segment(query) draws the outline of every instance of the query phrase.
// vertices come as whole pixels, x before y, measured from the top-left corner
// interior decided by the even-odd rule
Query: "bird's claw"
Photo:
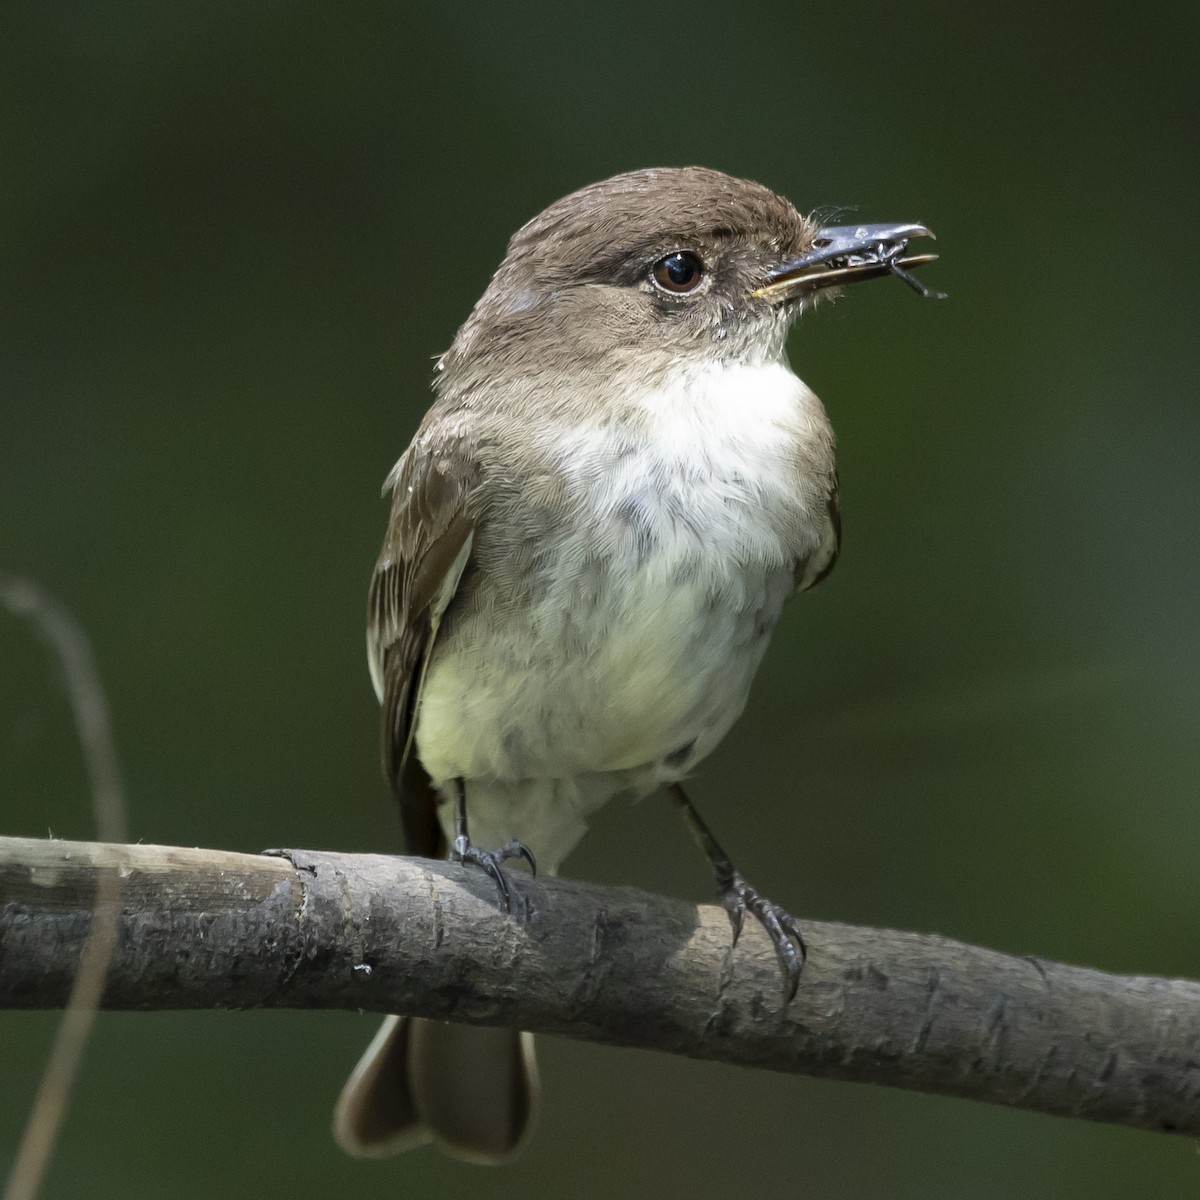
[[[735,871],[729,883],[722,891],[722,902],[729,915],[733,929],[733,943],[735,947],[742,931],[746,910],[750,911],[758,920],[773,943],[784,979],[785,1002],[790,1002],[798,991],[801,969],[806,959],[806,945],[797,922],[787,911],[762,896]]]
[[[523,858],[529,865],[532,874],[536,876],[537,871],[536,862],[530,850],[516,839],[494,851],[482,850],[472,845],[464,834],[454,839],[449,858],[452,862],[479,866],[496,884],[505,913],[512,913],[512,898],[511,887],[506,873],[501,865],[504,861],[515,858]]]

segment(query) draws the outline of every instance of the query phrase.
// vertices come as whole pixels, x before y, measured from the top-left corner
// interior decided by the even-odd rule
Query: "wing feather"
[[[841,525],[838,482],[835,475],[826,506],[826,521],[821,542],[816,550],[806,558],[796,563],[795,580],[797,593],[806,590],[821,582],[829,575],[836,563],[841,548]]]
[[[383,771],[398,799],[408,847],[411,853],[436,857],[445,848],[436,814],[437,794],[412,748],[421,688],[442,617],[454,599],[470,561],[475,529],[466,507],[473,475],[463,455],[432,452],[422,438],[413,444],[389,477],[392,494],[391,518],[369,593],[367,639],[371,676],[381,703],[381,742]]]

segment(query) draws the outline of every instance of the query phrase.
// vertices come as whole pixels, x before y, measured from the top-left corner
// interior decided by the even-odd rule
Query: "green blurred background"
[[[386,517],[377,490],[427,404],[431,356],[446,348],[519,223],[571,188],[633,166],[702,163],[765,181],[803,207],[839,206],[864,219],[929,222],[945,257],[923,277],[953,298],[925,304],[896,282],[860,288],[795,331],[790,353],[838,426],[846,541],[838,571],[788,611],[745,718],[697,778],[692,793],[753,881],[801,915],[911,928],[1121,972],[1200,976],[1197,893],[1200,660],[1197,364],[1196,6],[795,4],[403,4],[8,2],[0,18],[0,566],[36,577],[71,604],[93,636],[120,738],[135,839],[256,851],[270,845],[393,851],[400,833],[376,768],[376,714],[363,654],[364,593]],[[952,1101],[545,1040],[545,1119],[521,1166],[485,1174],[425,1151],[381,1165],[344,1161],[326,1133],[331,1100],[377,1022],[357,1014],[199,1014],[102,1016],[44,1196],[132,1198],[307,1195],[825,1197],[1192,1196],[1200,1186],[1196,1143]],[[27,628],[0,614],[0,833],[91,836],[82,765],[58,675]],[[709,873],[668,804],[608,810],[568,867],[578,876],[708,899]],[[0,1014],[0,1166],[10,1159],[55,1023],[50,1014]]]

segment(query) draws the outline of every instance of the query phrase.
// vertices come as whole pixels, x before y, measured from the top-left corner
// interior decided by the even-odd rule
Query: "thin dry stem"
[[[4,1200],[35,1200],[57,1141],[90,1032],[93,1026],[115,946],[120,912],[121,880],[117,870],[97,874],[93,915],[74,984],[21,1138],[4,1193]],[[89,780],[92,809],[99,838],[123,842],[127,836],[126,804],[106,700],[91,645],[82,627],[57,599],[31,580],[0,576],[0,600],[13,614],[29,618],[57,658],[63,672]]]

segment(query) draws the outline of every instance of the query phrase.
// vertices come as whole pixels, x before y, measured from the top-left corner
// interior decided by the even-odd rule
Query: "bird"
[[[667,792],[709,858],[736,937],[747,911],[762,924],[777,950],[787,1000],[797,989],[806,948],[798,922],[742,878],[681,785],[737,720],[786,600],[826,579],[839,555],[841,528],[833,430],[821,402],[790,368],[784,342],[796,316],[846,284],[892,274],[932,296],[909,272],[935,256],[907,254],[908,240],[933,235],[920,223],[825,226],[761,184],[701,167],[639,169],[588,185],[555,202],[519,229],[484,293],[434,368],[434,402],[384,484],[392,506],[368,601],[368,660],[381,708],[383,771],[397,798],[408,852],[473,865],[494,879],[500,908],[511,908],[507,861],[555,873],[607,800]],[[508,1161],[526,1144],[539,1100],[531,1035],[396,1016],[388,1018],[340,1094],[334,1113],[334,1139],[352,1156],[383,1156],[432,1140],[458,1158],[482,1164]]]

